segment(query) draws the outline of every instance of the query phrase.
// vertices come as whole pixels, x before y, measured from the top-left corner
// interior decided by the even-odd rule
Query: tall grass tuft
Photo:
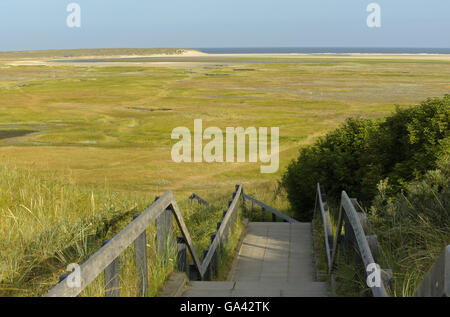
[[[0,295],[21,296],[42,295],[54,282],[69,263],[80,263],[87,259],[91,253],[101,246],[102,241],[116,231],[121,221],[131,217],[134,212],[144,206],[145,199],[136,195],[113,192],[107,188],[95,189],[79,186],[67,177],[60,178],[55,175],[44,177],[36,175],[30,170],[19,169],[0,166]]]
[[[133,215],[142,211],[153,201],[154,195],[130,192],[124,193],[109,190],[106,186],[101,188],[89,188],[76,183],[68,177],[53,175],[44,176],[35,174],[32,170],[12,168],[0,165],[0,296],[42,296],[58,282],[59,277],[70,263],[83,263],[102,246],[103,241],[111,238],[133,219]],[[211,236],[217,229],[217,224],[221,219],[232,190],[225,197],[223,193],[214,193],[209,199],[214,202],[210,207],[188,202],[187,197],[177,197],[177,200],[199,256],[210,246]],[[153,223],[147,230],[147,242],[149,285],[149,296],[156,296],[175,267],[176,263],[176,250],[173,242],[168,248],[167,258],[156,251],[155,225]],[[120,285],[121,296],[137,296],[137,278],[134,261],[134,248],[133,244],[119,256],[120,268]],[[79,295],[84,296],[104,296],[104,283],[102,273]],[[225,249],[222,260],[227,262],[236,242],[234,234]],[[181,235],[175,224],[175,235]],[[240,228],[239,220],[236,227]]]
[[[395,197],[390,197],[386,195],[389,185],[388,181],[381,182],[378,187],[379,193],[371,209],[370,219],[378,236],[381,249],[381,260],[384,267],[392,267],[394,274],[394,286],[395,296],[412,296],[426,273],[427,273],[445,247],[450,244],[450,160],[448,156],[438,162],[438,169],[427,172],[422,180],[410,183],[402,193]]]

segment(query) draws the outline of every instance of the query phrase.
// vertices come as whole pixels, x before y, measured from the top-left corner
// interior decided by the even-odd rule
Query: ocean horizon
[[[336,55],[355,54],[359,53],[364,54],[438,54],[450,54],[450,48],[420,48],[398,47],[213,47],[211,48],[190,48],[192,49],[199,50],[205,53],[212,54],[278,54],[276,53],[285,54],[331,54]]]

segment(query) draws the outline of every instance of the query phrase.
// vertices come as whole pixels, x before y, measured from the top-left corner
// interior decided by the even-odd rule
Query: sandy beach
[[[130,65],[139,66],[174,67],[178,68],[203,67],[217,64],[226,65],[241,65],[246,64],[245,60],[266,58],[267,59],[341,59],[367,59],[390,60],[388,59],[402,60],[439,61],[450,62],[450,54],[382,54],[360,53],[336,54],[321,53],[309,54],[287,53],[258,53],[248,54],[244,53],[230,54],[210,54],[195,50],[185,50],[183,53],[174,55],[163,54],[145,55],[109,55],[95,56],[89,55],[72,58],[22,58],[15,60],[10,59],[3,61],[4,64],[12,66],[35,66],[40,65],[51,66],[60,65],[63,63],[79,66],[119,66]],[[102,61],[106,59],[113,59],[116,61]],[[122,59],[125,61],[117,61],[117,59]]]

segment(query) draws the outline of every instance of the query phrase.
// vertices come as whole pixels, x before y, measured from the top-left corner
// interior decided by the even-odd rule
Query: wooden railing
[[[211,271],[217,270],[219,248],[221,248],[228,238],[229,230],[233,231],[235,222],[239,214],[238,202],[243,194],[243,185],[236,185],[236,189],[222,220],[217,227],[217,233],[212,236],[211,246],[204,253],[204,260],[200,262],[190,235],[173,194],[170,190],[160,197],[140,215],[136,216],[134,220],[110,240],[84,263],[80,267],[79,271],[63,276],[59,284],[49,291],[46,297],[73,297],[78,295],[98,276],[104,271],[105,277],[105,296],[120,296],[118,257],[133,243],[135,247],[135,256],[136,270],[138,274],[138,291],[140,296],[146,296],[148,287],[146,230],[156,220],[158,244],[159,248],[164,248],[171,230],[173,215],[183,236],[178,242],[179,257],[181,262],[186,261],[185,247],[183,255],[183,244],[189,251],[194,263],[190,266],[191,276],[197,275],[197,278],[207,280],[211,278]],[[73,274],[78,274],[80,281],[79,286],[67,282],[74,279]],[[186,267],[186,263],[178,263],[181,267]]]
[[[325,249],[328,265],[328,273],[331,274],[335,268],[335,263],[339,244],[343,244],[344,248],[356,250],[365,268],[370,264],[376,263],[378,254],[377,235],[366,235],[364,230],[368,222],[365,214],[360,212],[356,199],[349,198],[345,191],[342,192],[339,216],[335,235],[333,232],[330,214],[325,193],[320,184],[317,184],[317,189],[315,215],[318,208],[321,215],[324,232]],[[423,297],[439,297],[450,296],[450,244],[445,249],[434,265],[419,285],[414,296]],[[374,297],[382,297],[389,296],[392,291],[392,281],[393,277],[392,270],[388,269],[381,269],[381,276],[382,282],[380,286],[371,288]],[[345,227],[344,235],[341,235],[342,227]]]
[[[277,216],[283,220],[283,221],[291,223],[295,223],[299,221],[292,218],[273,208],[263,203],[248,195],[244,194],[244,200],[248,200],[252,202],[251,214],[252,216],[255,212],[255,204],[260,206],[262,209],[262,217],[264,220],[265,216],[265,211],[271,212],[272,216],[272,221],[275,222]]]
[[[450,244],[444,250],[428,273],[426,275],[422,282],[420,283],[414,296],[421,297],[450,297]]]
[[[210,206],[210,203],[205,200],[196,194],[194,192],[189,198],[189,199],[192,203],[193,200],[197,200],[199,204],[203,205]]]
[[[377,249],[377,236],[366,236],[364,229],[367,223],[367,219],[365,214],[357,211],[358,205],[356,199],[350,199],[345,191],[342,192],[338,220],[336,230],[336,234],[333,235],[330,213],[324,191],[319,184],[317,184],[316,207],[315,214],[317,209],[320,211],[324,230],[325,247],[328,265],[328,273],[331,274],[335,268],[335,263],[340,243],[346,249],[350,251],[356,251],[356,255],[359,257],[358,261],[364,266],[363,269],[366,274],[369,272],[365,271],[372,265],[376,265]],[[387,289],[393,273],[389,270],[380,270],[381,284],[370,287],[374,297],[388,297]],[[343,226],[345,228],[344,235],[341,235]]]
[[[228,208],[223,215],[223,220],[217,224],[217,232],[211,238],[212,242],[208,250],[204,250],[204,259],[200,269],[200,275],[205,280],[210,280],[213,273],[217,273],[218,260],[219,248],[223,247],[224,242],[227,242],[230,231],[233,233],[235,227],[235,223],[239,215],[238,201],[243,196],[243,187],[242,183],[240,185],[236,185],[236,190],[233,194],[233,199],[229,201]]]

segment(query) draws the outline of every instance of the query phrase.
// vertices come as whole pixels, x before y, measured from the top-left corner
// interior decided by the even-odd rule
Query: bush
[[[450,105],[450,95],[446,95],[442,98],[427,99],[420,105],[407,109],[398,108],[394,114],[381,122],[369,119],[353,118],[349,119],[339,128],[318,140],[315,144],[301,149],[299,157],[289,165],[282,179],[282,185],[286,190],[290,202],[300,221],[311,221],[315,197],[315,187],[318,181],[324,186],[328,196],[332,199],[338,200],[343,189],[352,197],[356,197],[363,203],[370,203],[377,192],[377,184],[388,176],[390,180],[390,194],[395,194],[405,187],[406,183],[415,179],[419,179],[426,171],[436,168],[436,161],[443,148],[448,146],[448,140],[450,129],[449,115]]]
[[[369,136],[373,131],[377,129],[377,122],[365,119],[353,118],[347,120],[345,124],[325,137],[319,139],[317,143],[308,147],[302,148],[298,159],[292,162],[288,167],[286,172],[283,176],[282,183],[287,192],[288,198],[294,210],[297,210],[296,216],[301,221],[309,221],[312,217],[312,209],[315,199],[315,187],[318,182],[326,186],[327,193],[333,193],[332,196],[336,196],[344,188],[355,192],[362,188],[358,185],[363,181],[359,166],[363,156],[369,145]]]
[[[404,188],[403,184],[414,179],[419,179],[426,171],[437,168],[436,163],[437,159],[443,148],[442,143],[444,139],[450,135],[450,121],[449,117],[450,103],[450,95],[446,95],[443,99],[428,99],[420,105],[412,108],[402,110],[398,108],[394,116],[386,118],[386,121],[381,124],[378,132],[373,136],[372,141],[371,152],[369,156],[369,161],[373,164],[377,164],[381,178],[389,177],[392,186],[398,191],[402,188]]]

